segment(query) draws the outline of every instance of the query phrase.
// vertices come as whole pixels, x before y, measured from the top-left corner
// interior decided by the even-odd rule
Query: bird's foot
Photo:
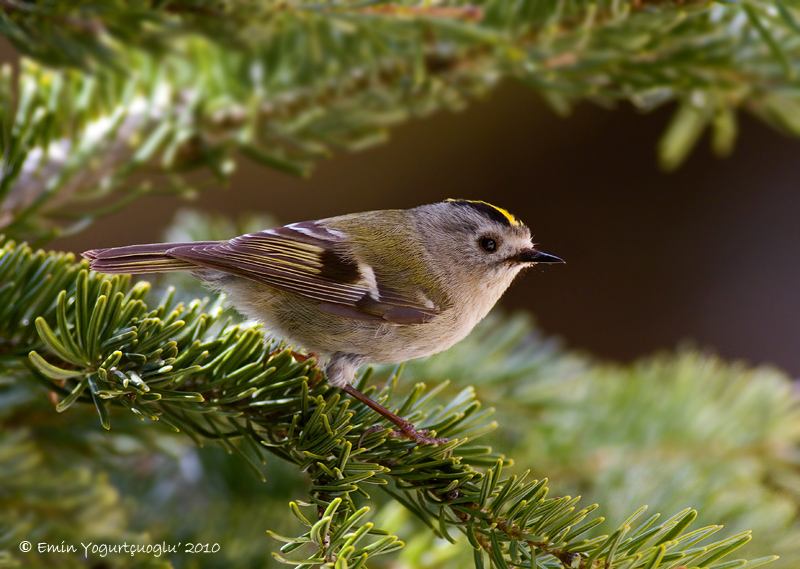
[[[429,431],[424,429],[419,431],[415,428],[413,424],[393,413],[376,402],[358,391],[350,385],[346,384],[341,388],[346,392],[372,409],[396,425],[399,428],[391,431],[390,436],[399,438],[401,437],[422,444],[430,444],[437,445],[445,443],[450,440],[446,438],[435,438],[427,436]],[[365,435],[384,429],[381,427],[377,427],[372,427],[364,432],[359,440],[359,446]]]
[[[438,438],[430,437],[428,429],[417,430],[409,421],[404,421],[405,425],[399,426],[399,429],[393,429],[388,432],[389,436],[393,438],[403,438],[414,441],[421,444],[426,444],[439,445],[450,441],[448,438]],[[370,434],[386,430],[386,427],[376,425],[364,431],[359,438],[358,447],[360,447],[364,438]]]
[[[397,438],[403,438],[414,441],[421,444],[426,444],[439,445],[449,442],[450,439],[446,438],[436,438],[428,436],[429,432],[427,429],[417,430],[411,423],[407,422],[407,426],[406,426],[390,431],[390,436]]]

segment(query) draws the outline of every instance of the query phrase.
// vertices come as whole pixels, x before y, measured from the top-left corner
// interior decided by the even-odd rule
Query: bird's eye
[[[497,242],[493,239],[489,237],[482,237],[479,241],[480,247],[485,251],[489,253],[495,252],[497,248]]]

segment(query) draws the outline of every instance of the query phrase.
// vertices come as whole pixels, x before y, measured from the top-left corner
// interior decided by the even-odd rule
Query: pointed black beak
[[[527,249],[512,257],[509,260],[522,263],[564,263],[564,260],[556,256],[532,249]]]

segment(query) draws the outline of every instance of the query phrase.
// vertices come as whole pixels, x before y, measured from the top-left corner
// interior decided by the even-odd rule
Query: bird
[[[243,235],[224,241],[144,244],[84,251],[93,271],[110,274],[139,274],[186,271],[226,295],[232,305],[245,316],[262,323],[270,331],[318,356],[328,382],[364,403],[398,427],[397,435],[424,444],[440,444],[448,439],[435,438],[353,388],[358,368],[365,364],[394,364],[439,353],[461,340],[484,318],[523,269],[541,263],[562,263],[563,259],[537,250],[528,227],[509,211],[481,200],[451,199],[414,208],[370,211],[296,223]]]

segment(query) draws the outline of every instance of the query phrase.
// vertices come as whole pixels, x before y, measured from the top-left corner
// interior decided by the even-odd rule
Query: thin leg
[[[396,425],[399,429],[400,436],[424,444],[432,444],[436,445],[445,443],[450,439],[444,438],[434,438],[426,436],[429,432],[425,430],[418,431],[410,422],[398,416],[363,394],[347,383],[342,389],[353,397],[360,401]]]

